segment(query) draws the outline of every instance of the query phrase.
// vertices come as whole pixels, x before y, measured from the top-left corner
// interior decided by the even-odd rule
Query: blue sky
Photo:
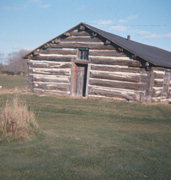
[[[0,20],[1,24],[0,33],[0,53],[4,53],[6,55],[11,52],[20,50],[24,48],[29,49],[33,49],[67,30],[81,22],[84,22],[115,34],[125,37],[129,34],[131,35],[131,39],[143,43],[159,47],[171,51],[171,0],[0,0]]]

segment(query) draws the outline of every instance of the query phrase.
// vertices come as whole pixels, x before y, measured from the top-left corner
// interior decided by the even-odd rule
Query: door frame
[[[87,72],[86,77],[85,92],[85,96],[80,96],[83,97],[87,97],[88,95],[88,88],[89,80],[90,64],[86,61],[87,62],[81,61],[83,62],[77,61],[79,62],[74,62],[72,63],[71,76],[71,80],[70,91],[70,95],[72,96],[76,96],[76,90],[75,92],[76,86],[76,78],[77,74],[76,71],[75,71],[78,64],[83,65],[87,65]]]

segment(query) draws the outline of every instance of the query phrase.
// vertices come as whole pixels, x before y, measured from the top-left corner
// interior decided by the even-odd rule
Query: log
[[[62,44],[54,44],[50,47],[57,48],[82,48],[97,49],[107,49],[111,50],[115,48],[114,47],[110,45],[97,44],[83,43],[64,43]]]
[[[62,40],[61,42],[68,42],[69,43],[74,41],[75,42],[79,42],[77,43],[82,42],[86,42],[84,43],[89,42],[103,42],[99,39],[97,38],[93,38],[89,37],[88,39],[88,36],[85,36],[81,37],[77,36],[75,37],[71,36],[67,38]]]
[[[42,78],[40,77],[44,78],[45,77],[49,79],[62,79],[69,80],[69,82],[71,77],[68,75],[58,75],[44,74],[32,73],[31,72],[29,77],[32,77],[30,78],[34,77],[38,77]]]
[[[82,41],[84,42],[78,41],[80,42],[74,41],[61,41],[60,43],[61,45],[65,44],[69,44],[67,43],[72,44],[79,44],[77,43],[85,45],[83,44],[87,45],[85,44],[90,45],[103,45],[103,42],[86,42]]]
[[[93,87],[89,87],[89,95],[96,95],[100,96],[99,95],[101,96],[110,97],[125,98],[127,100],[135,100],[133,101],[137,100],[136,94],[135,93],[131,93],[125,92],[127,93],[123,92],[114,90],[98,89]]]
[[[64,58],[76,58],[76,55],[70,55],[56,54],[46,54],[40,53],[39,56],[43,57],[41,58],[46,57],[51,57]]]
[[[71,68],[71,63],[60,64],[52,63],[39,63],[33,62],[35,63],[31,62],[29,63],[31,68]]]
[[[164,77],[164,73],[158,73],[154,72],[154,78],[159,79],[163,79]]]
[[[147,71],[148,81],[146,83],[146,91],[145,95],[146,97],[146,101],[152,102],[151,101],[151,99],[153,95],[153,90],[152,89],[154,86],[154,75],[153,68],[151,68],[150,71]]]
[[[92,99],[97,99],[95,98],[101,99],[105,99],[112,100],[110,99],[115,100],[120,102],[123,101],[121,102],[125,101],[123,102],[128,101],[124,98],[115,97],[111,97],[96,95],[89,95],[88,97]]]
[[[68,32],[64,33],[65,36],[69,36],[72,35]]]
[[[70,34],[72,36],[88,36],[88,38],[91,34],[85,31],[71,31]]]
[[[161,69],[152,68],[153,72],[153,73],[162,74],[164,75],[165,73],[165,71]]]
[[[158,87],[163,87],[163,81],[161,81],[154,79],[154,83],[153,86]]]
[[[56,39],[52,41],[53,44],[57,43],[56,44],[60,43],[61,40],[60,39]]]
[[[160,67],[153,67],[153,71],[161,71],[165,72],[166,68]]]
[[[162,95],[163,88],[161,89],[156,90],[158,89],[152,89],[152,96],[155,97],[161,97]]]
[[[97,33],[93,32],[91,34],[92,39],[93,38],[97,37]]]
[[[54,54],[69,55],[76,55],[77,54],[77,50],[75,49],[70,49],[72,50],[66,49],[67,50],[64,49],[50,48],[48,49],[39,51],[41,52],[39,53],[48,54]]]
[[[47,72],[48,71],[44,72],[34,71],[30,71],[30,73],[34,74],[47,75],[57,75],[62,76],[60,75],[68,77],[69,75],[70,77],[70,73],[66,72],[61,72],[63,71],[57,72],[49,72],[51,71]]]
[[[30,73],[40,74],[55,75],[62,75],[69,76],[71,74],[70,70],[57,69],[53,69],[41,68],[32,68],[31,70],[30,68]]]
[[[140,67],[140,65],[141,65],[139,61],[132,60],[128,61],[130,60],[118,60],[120,59],[116,60],[110,59],[105,58],[107,59],[95,58],[90,58],[90,59],[93,65],[94,64],[98,64],[113,65],[120,65],[134,67]]]
[[[124,57],[122,56],[126,57],[127,56],[123,53],[118,52],[115,50],[106,51],[104,50],[105,51],[101,50],[95,51],[90,50],[89,53],[90,56],[115,56],[120,57],[118,56]]]
[[[171,71],[166,70],[163,83],[163,91],[162,95],[166,97],[167,98],[169,98],[169,89],[171,77]]]
[[[101,73],[96,73],[91,71],[90,73],[90,77],[93,78],[102,79],[117,80],[121,81],[136,82],[145,81],[147,80],[147,76],[141,75],[143,76],[137,75],[132,75],[129,73],[125,73],[121,72],[120,74],[116,73],[105,73],[99,72]]]
[[[91,70],[107,71],[122,72],[130,72],[135,73],[139,73],[143,70],[141,68],[131,67],[126,67],[120,66],[119,68],[116,64],[116,66],[112,65],[114,66],[110,65],[112,66],[108,65],[98,65],[92,64],[91,66]]]
[[[33,86],[36,88],[41,88],[47,90],[55,90],[59,91],[57,90],[62,91],[69,91],[70,87],[70,84],[64,84],[60,83],[62,84],[53,83],[49,84],[45,83],[35,82],[33,80]]]
[[[61,83],[69,83],[69,81],[70,83],[69,78],[68,79],[64,78],[59,79],[61,78],[52,78],[44,77],[32,76],[33,81],[36,82],[36,81],[41,82],[48,82]]]
[[[61,91],[51,90],[47,90],[39,88],[35,88],[34,87],[33,92],[42,93],[52,94],[57,95],[69,95],[70,93],[71,92]]]
[[[104,44],[106,45],[110,45],[111,43],[111,41],[107,40],[105,40]]]
[[[44,57],[40,56],[36,56],[34,57],[33,55],[32,59],[35,60],[43,60],[41,61],[46,60],[53,61],[66,62],[70,62],[72,58],[73,60],[73,57],[65,57],[51,56],[42,56]]]
[[[141,91],[139,90],[145,90],[145,86],[146,87],[144,83],[133,83],[129,82],[115,81],[109,81],[105,80],[93,79],[90,78],[89,80],[89,84],[92,85],[100,86],[105,87],[110,87],[117,88],[126,89],[137,90]]]
[[[79,30],[84,31],[86,29],[85,26],[81,25],[80,24]]]

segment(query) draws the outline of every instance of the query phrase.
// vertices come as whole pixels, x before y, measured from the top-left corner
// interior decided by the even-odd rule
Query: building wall
[[[171,70],[166,68],[157,67],[153,67],[150,72],[151,75],[150,76],[149,94],[149,101],[156,102],[163,101],[168,101],[171,97]]]
[[[76,29],[71,31],[65,36],[55,39],[36,50],[33,55],[28,61],[29,67],[29,88],[36,92],[51,93],[61,95],[72,95],[73,69],[75,63],[81,63],[78,57],[78,48],[89,48],[89,53],[87,83],[87,97],[99,97],[112,98],[121,100],[140,101],[152,101],[160,99],[161,95],[164,96],[163,88],[170,92],[170,85],[168,89],[163,85],[164,81],[170,82],[171,79],[163,80],[164,75],[167,74],[164,69],[151,68],[153,70],[147,71],[143,68],[140,60],[136,60],[126,52],[113,44],[112,45],[104,39],[95,35],[90,30],[83,30],[81,31]]]
[[[107,97],[121,100],[122,99],[130,100],[135,101],[139,101],[141,98],[142,94],[144,94],[146,89],[147,73],[143,68],[140,68],[140,62],[132,59],[132,58],[125,56],[117,56],[117,51],[116,54],[112,56],[99,56],[93,57],[92,62],[90,68],[89,89],[89,97]]]

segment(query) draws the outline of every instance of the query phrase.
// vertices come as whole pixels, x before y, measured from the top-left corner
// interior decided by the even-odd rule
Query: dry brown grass
[[[27,105],[19,100],[18,97],[14,97],[11,101],[9,100],[7,100],[4,108],[2,109],[1,114],[0,130],[1,132],[1,141],[22,141],[30,139],[35,133],[38,129],[38,125],[35,119],[35,116],[33,112],[29,111]]]

